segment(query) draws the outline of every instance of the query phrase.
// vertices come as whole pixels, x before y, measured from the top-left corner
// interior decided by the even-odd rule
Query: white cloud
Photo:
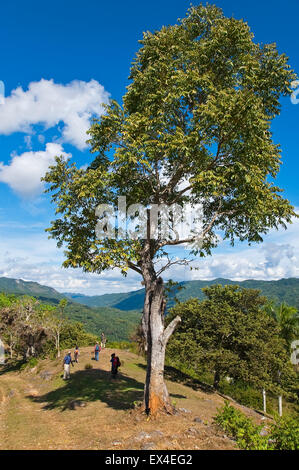
[[[72,144],[81,150],[85,149],[87,137],[86,132],[90,126],[90,119],[94,116],[100,116],[103,112],[102,104],[108,102],[109,94],[105,91],[104,87],[94,80],[87,82],[75,80],[65,85],[61,84],[57,84],[52,80],[41,79],[39,82],[31,82],[25,92],[21,86],[12,91],[10,96],[6,96],[4,104],[0,108],[0,134],[8,135],[17,132],[23,132],[27,134],[33,131],[32,125],[39,124],[44,125],[46,129],[53,127],[63,121],[62,134],[62,142],[67,142]]]
[[[56,143],[47,143],[45,151],[29,151],[22,154],[13,156],[10,164],[6,165],[0,162],[0,182],[3,182],[7,184],[17,193],[22,197],[27,198],[32,198],[41,192],[43,188],[43,185],[40,179],[46,172],[49,166],[55,162],[55,156],[63,155],[65,157],[71,156],[65,153],[61,145]]]
[[[115,292],[126,292],[142,288],[140,275],[131,271],[125,279],[118,269],[104,272],[100,275],[84,273],[79,269],[62,269],[61,264],[63,260],[63,250],[58,250],[54,241],[47,239],[47,235],[41,232],[48,225],[48,221],[40,221],[35,227],[31,224],[18,225],[18,221],[0,221],[0,276],[32,280],[52,287],[61,292],[79,292],[86,295],[98,295]],[[291,277],[299,277],[299,220],[295,220],[286,230],[273,231],[266,236],[263,244],[250,246],[239,244],[232,248],[224,243],[220,250],[214,250],[213,255],[204,259],[198,259],[192,264],[200,269],[190,271],[190,267],[174,266],[164,273],[164,280],[171,279],[176,281],[193,280],[199,279],[208,280],[220,277],[238,281],[249,279],[274,280]],[[173,256],[178,257],[180,253],[174,251]]]
[[[62,250],[57,250],[54,240],[48,240],[46,234],[36,233],[28,233],[23,227],[23,237],[16,235],[0,238],[0,277],[6,277],[18,279],[22,279],[26,281],[34,281],[52,287],[61,292],[78,292],[88,295],[100,295],[105,293],[124,292],[142,288],[140,276],[133,272],[130,273],[127,278],[123,277],[118,269],[116,269],[99,274],[85,273],[79,269],[62,269],[61,264],[63,260],[63,255]]]

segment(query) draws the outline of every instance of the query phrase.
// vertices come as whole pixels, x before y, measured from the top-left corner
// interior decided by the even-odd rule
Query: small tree
[[[47,333],[44,325],[43,316],[43,310],[37,300],[33,298],[25,296],[21,298],[11,299],[9,303],[0,309],[0,330],[10,347],[11,356],[12,358],[13,352],[20,354],[26,359],[37,354],[42,350],[47,338]]]
[[[273,183],[280,167],[280,148],[272,140],[270,129],[271,121],[280,111],[279,97],[291,94],[291,83],[296,77],[288,65],[286,56],[278,53],[275,45],[260,45],[253,42],[253,35],[245,22],[224,16],[219,7],[202,6],[190,8],[186,17],[173,26],[165,27],[153,33],[145,33],[131,70],[131,82],[120,106],[112,100],[100,122],[96,120],[89,131],[91,150],[96,156],[87,169],[78,169],[60,156],[44,178],[53,194],[58,216],[49,229],[50,236],[58,241],[58,246],[66,245],[64,267],[77,267],[89,272],[99,273],[112,268],[119,268],[125,276],[130,269],[142,276],[145,292],[142,325],[145,338],[148,361],[144,397],[145,411],[155,414],[160,408],[172,412],[172,407],[164,380],[164,361],[167,342],[181,319],[177,316],[165,329],[164,322],[165,300],[162,274],[170,265],[186,262],[185,257],[171,257],[171,248],[183,244],[189,246],[194,255],[209,255],[218,242],[217,229],[233,244],[235,239],[260,242],[269,229],[284,226],[295,215],[292,206],[280,194],[281,190]],[[142,214],[145,230],[137,224],[133,236],[125,237],[121,219],[110,236],[110,221],[105,218],[101,237],[96,230],[99,204],[105,204],[109,213],[111,204],[116,206],[119,197],[125,197],[131,209],[124,218],[126,223],[135,217],[136,209],[132,204],[141,203],[146,209]],[[201,221],[184,236],[177,237],[177,219],[171,211],[166,219],[169,237],[162,231],[162,207],[174,205],[201,205]],[[155,205],[161,215],[153,225],[151,218],[151,211]]]
[[[269,302],[265,307],[265,311],[277,322],[280,328],[280,333],[282,337],[285,341],[288,353],[290,350],[292,341],[299,339],[299,317],[298,310],[294,307],[289,305],[284,302],[280,304],[276,305],[272,302]]]
[[[169,321],[178,314],[183,319],[179,328],[170,342],[168,353],[173,360],[181,361],[185,364],[189,364],[192,369],[214,371],[214,387],[218,389],[221,377],[228,376],[260,388],[267,388],[273,391],[281,390],[277,375],[278,371],[282,370],[281,384],[287,383],[293,374],[289,356],[285,351],[284,342],[280,337],[280,332],[276,322],[265,313],[262,308],[268,299],[260,296],[259,290],[249,289],[241,289],[237,286],[227,286],[216,285],[203,289],[207,298],[201,302],[197,299],[192,299],[184,303],[180,303],[171,310]]]

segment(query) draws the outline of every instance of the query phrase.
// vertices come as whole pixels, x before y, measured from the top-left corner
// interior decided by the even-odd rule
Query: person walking
[[[71,356],[71,352],[70,350],[66,356],[65,356],[63,361],[64,371],[63,380],[71,379],[70,378],[70,365],[71,363],[73,367],[73,362]]]
[[[118,356],[114,355],[116,354],[115,353],[111,354],[111,361],[110,359],[111,365],[111,372],[112,376],[116,376],[116,375],[118,371],[118,366],[119,368],[121,364]]]
[[[78,345],[76,345],[74,353],[74,360],[77,364],[78,362],[79,353],[79,349]]]
[[[96,342],[96,344],[94,348],[95,360],[98,361],[99,359],[99,353],[101,349],[100,350],[100,346],[98,342]]]
[[[102,331],[101,338],[101,348],[104,349],[105,349],[106,341],[107,341],[105,336],[103,332]]]

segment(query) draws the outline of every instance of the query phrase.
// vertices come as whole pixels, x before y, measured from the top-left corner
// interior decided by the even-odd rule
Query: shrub
[[[93,368],[92,364],[88,363],[85,365],[85,370],[89,370]]]
[[[34,368],[38,363],[38,359],[35,357],[31,357],[28,361],[21,365],[20,370],[29,369]]]
[[[288,416],[277,419],[279,421],[271,426],[272,430],[271,434],[271,438],[275,443],[275,449],[280,450],[299,450],[299,423],[298,419]]]
[[[226,402],[222,410],[221,409],[215,418],[215,422],[228,434],[235,439],[239,447],[239,448],[247,450],[264,450],[269,449],[268,440],[268,436],[261,436],[260,433],[263,426],[256,425],[240,411],[231,406]]]
[[[247,450],[299,450],[299,424],[297,419],[289,416],[278,419],[276,423],[271,424],[269,432],[266,436],[261,436],[261,430],[263,426],[254,424],[251,420],[238,410],[231,406],[226,402],[224,406],[218,413],[214,419],[217,424],[228,434],[235,439],[239,448]]]

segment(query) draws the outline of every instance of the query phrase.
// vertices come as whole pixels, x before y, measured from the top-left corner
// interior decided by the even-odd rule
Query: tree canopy
[[[236,286],[223,286],[217,285],[203,289],[206,299],[200,302],[196,299],[191,299],[183,303],[179,303],[171,310],[169,320],[179,314],[182,320],[180,325],[170,341],[168,348],[168,355],[174,362],[179,361],[189,364],[190,369],[198,372],[207,371],[214,373],[214,385],[217,389],[221,379],[227,376],[260,389],[264,388],[274,391],[281,391],[281,386],[286,390],[290,380],[295,377],[290,362],[290,354],[286,352],[284,340],[281,338],[279,325],[262,309],[268,300],[261,296],[258,290],[240,288]],[[282,371],[281,385],[278,376],[278,371]]]

